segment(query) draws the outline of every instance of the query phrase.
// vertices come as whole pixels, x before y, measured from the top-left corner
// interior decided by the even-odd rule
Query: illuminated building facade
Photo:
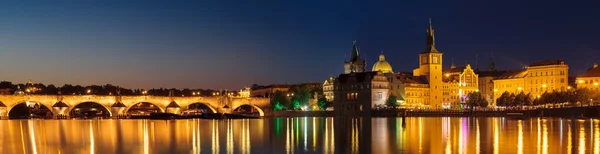
[[[251,88],[247,87],[245,88],[240,90],[239,93],[239,97],[246,98],[250,97],[251,92]]]
[[[456,67],[453,63],[450,69],[444,70],[443,75],[444,73],[443,82],[444,80],[443,93],[443,103],[444,107],[458,106],[462,103],[465,103],[467,97],[470,93],[479,91],[478,83],[478,76],[468,63],[465,67]]]
[[[522,91],[526,94],[531,94],[532,97],[538,97],[546,92],[559,91],[563,91],[568,89],[568,65],[562,60],[548,60],[544,61],[534,62],[525,69],[526,70],[511,71],[504,73],[497,78],[493,80],[494,90],[494,104],[495,106],[495,101],[503,92],[518,93]]]
[[[425,97],[428,97],[428,101],[424,101],[424,106],[432,108],[441,108],[443,105],[443,96],[442,89],[444,85],[443,81],[442,70],[442,59],[443,53],[439,52],[435,47],[435,39],[434,32],[430,19],[429,26],[427,31],[426,40],[426,49],[419,55],[419,59],[420,67],[412,71],[414,76],[422,76],[426,78],[428,82],[429,87],[429,91]]]
[[[334,98],[334,81],[336,81],[332,78],[334,77],[330,77],[329,79],[324,82],[323,87],[323,92],[324,96],[328,102],[333,102]]]
[[[576,82],[577,88],[585,88],[593,90],[599,90],[600,74],[600,69],[598,66],[598,64],[594,64],[593,67],[586,72],[578,76],[577,75]]]

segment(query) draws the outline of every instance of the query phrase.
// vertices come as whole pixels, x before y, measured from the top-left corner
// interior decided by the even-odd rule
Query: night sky
[[[362,55],[367,57],[367,68],[370,70],[382,50],[395,71],[410,72],[418,66],[417,55],[425,48],[425,32],[430,16],[435,30],[437,49],[444,53],[444,65],[449,66],[452,58],[456,65],[474,64],[478,53],[480,68],[486,68],[492,54],[499,69],[518,69],[536,60],[564,59],[570,67],[570,75],[574,76],[583,72],[595,62],[600,62],[600,1],[505,0],[501,1],[460,0],[394,1],[361,0],[329,1],[316,0],[288,1],[273,0],[241,1],[216,0],[212,1],[188,1],[114,0],[83,1],[43,0],[37,1],[5,0],[0,2],[0,79],[24,84],[28,79],[47,84],[112,84],[130,88],[223,88],[236,89],[254,84],[319,82],[343,72],[344,57],[350,53],[353,40],[357,40]]]

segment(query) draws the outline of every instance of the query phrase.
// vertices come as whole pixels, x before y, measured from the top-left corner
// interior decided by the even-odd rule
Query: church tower
[[[354,73],[363,72],[365,71],[366,63],[366,61],[362,58],[360,57],[359,50],[356,44],[356,41],[354,41],[353,44],[353,48],[350,55],[350,61],[346,61],[344,62],[344,66],[345,70],[344,73],[347,74],[354,72]]]
[[[442,101],[443,97],[442,92],[443,85],[442,78],[442,59],[443,53],[439,52],[435,47],[435,42],[434,31],[432,26],[431,19],[429,19],[429,27],[426,33],[426,46],[424,51],[419,55],[420,61],[420,66],[418,70],[416,75],[422,76],[426,76],[429,83],[430,88],[429,97],[430,97],[429,101],[424,104],[428,105],[433,108],[442,108]]]

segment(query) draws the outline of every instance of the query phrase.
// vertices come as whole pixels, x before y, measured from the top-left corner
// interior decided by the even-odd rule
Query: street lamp
[[[91,90],[89,88],[87,91],[87,94],[90,94],[91,92]]]

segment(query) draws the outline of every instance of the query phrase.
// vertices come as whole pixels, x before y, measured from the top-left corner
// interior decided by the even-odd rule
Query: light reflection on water
[[[503,118],[418,118],[373,118],[369,119],[335,118],[285,118],[230,120],[178,120],[172,121],[156,120],[0,120],[0,145],[1,153],[19,154],[24,153],[57,153],[66,154],[91,153],[142,153],[146,154],[163,153],[300,153],[473,153],[600,153],[600,121],[588,119],[584,120],[551,118],[546,119],[536,118],[521,120],[511,120]]]

